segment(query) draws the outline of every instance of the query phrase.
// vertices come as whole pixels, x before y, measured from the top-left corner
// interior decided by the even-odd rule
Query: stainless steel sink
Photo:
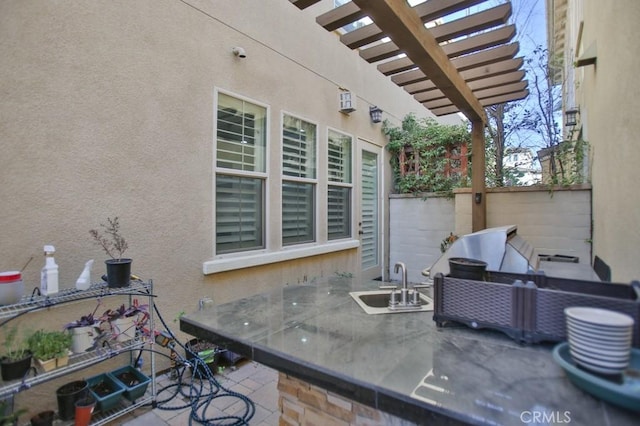
[[[389,307],[389,303],[391,292],[390,290],[374,290],[370,291],[366,291],[350,292],[349,294],[364,311],[368,314],[384,314],[399,313],[414,312],[433,311],[434,307],[433,301],[422,293],[420,293],[420,306],[412,307],[406,307],[391,309]]]

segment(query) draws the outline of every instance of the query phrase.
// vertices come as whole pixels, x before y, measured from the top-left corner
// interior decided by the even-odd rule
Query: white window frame
[[[287,248],[307,244],[313,244],[318,242],[318,228],[319,206],[318,198],[319,190],[319,156],[320,136],[320,127],[318,123],[314,121],[293,113],[286,111],[282,111],[280,116],[281,156],[281,174],[282,184],[286,181],[298,183],[312,184],[314,201],[313,212],[313,233],[312,240],[303,242],[284,243],[284,212],[281,212],[281,241],[283,248]],[[315,143],[313,155],[314,155],[314,178],[309,178],[297,177],[284,174],[284,164],[283,160],[284,152],[284,126],[285,116],[300,120],[315,126]]]
[[[326,197],[324,201],[327,205],[327,232],[326,239],[330,242],[354,239],[354,229],[355,206],[354,202],[355,196],[354,192],[355,170],[355,150],[356,140],[354,135],[332,127],[327,127],[326,136],[325,134],[326,143],[325,147],[326,153],[326,164],[325,166],[327,171],[326,192]],[[328,196],[329,186],[335,186],[349,188],[350,197],[349,198],[350,206],[349,219],[350,235],[341,238],[329,239],[329,232],[328,217],[329,213],[328,208]],[[328,156],[329,148],[329,139],[331,131],[347,137],[351,138],[350,154],[351,158],[350,171],[351,174],[349,183],[334,181],[329,179],[329,160]]]
[[[215,88],[214,93],[212,154],[213,186],[212,190],[213,258],[202,263],[202,273],[206,275],[304,258],[354,249],[360,247],[360,241],[354,237],[354,223],[355,212],[353,183],[355,179],[355,160],[356,140],[354,136],[337,129],[330,130],[349,136],[351,140],[352,181],[350,194],[351,211],[350,224],[352,237],[327,241],[326,227],[321,226],[322,221],[327,221],[327,173],[328,131],[326,126],[321,129],[318,123],[291,113],[286,113],[317,125],[316,151],[316,204],[315,208],[316,242],[283,246],[281,231],[281,213],[272,212],[273,208],[281,209],[281,199],[272,200],[272,195],[270,189],[280,185],[282,181],[282,144],[277,145],[271,144],[271,106],[264,103],[230,91]],[[264,218],[265,248],[253,250],[221,254],[215,254],[216,240],[216,202],[217,146],[217,121],[218,93],[222,93],[266,108],[266,171],[259,176],[265,180],[265,207]],[[255,173],[236,170],[222,169],[225,174],[256,176]],[[278,156],[280,165],[277,170],[269,168],[271,154]],[[270,227],[271,217],[279,223],[277,230]],[[282,112],[279,134],[282,133]]]
[[[269,216],[270,208],[269,185],[270,135],[270,106],[266,104],[239,94],[219,89],[215,89],[214,94],[213,123],[213,185],[212,190],[213,210],[213,248],[214,258],[221,258],[243,256],[260,252],[266,252],[269,248]],[[216,197],[217,187],[217,175],[223,175],[261,179],[263,182],[263,212],[262,216],[263,224],[263,246],[264,247],[217,254],[217,238],[216,209],[217,201]],[[219,94],[223,94],[255,105],[260,107],[265,108],[265,145],[264,154],[265,168],[264,172],[259,172],[247,171],[218,167],[217,162],[217,145],[218,123],[217,115],[219,104]]]

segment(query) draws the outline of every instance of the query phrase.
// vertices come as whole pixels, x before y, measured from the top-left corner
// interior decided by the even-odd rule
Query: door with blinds
[[[359,208],[357,219],[360,242],[360,258],[362,279],[374,279],[382,276],[383,263],[382,258],[382,204],[381,153],[381,148],[365,141],[358,139],[358,176],[359,180],[358,191]]]

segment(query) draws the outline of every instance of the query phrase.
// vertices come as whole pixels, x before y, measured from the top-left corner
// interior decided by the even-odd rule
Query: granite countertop
[[[545,416],[546,421],[537,424],[567,423],[578,425],[637,425],[638,414],[618,408],[595,398],[573,385],[552,357],[553,344],[521,345],[501,333],[488,330],[472,330],[465,326],[438,328],[432,318],[432,312],[422,312],[367,315],[347,293],[356,290],[373,290],[383,283],[346,278],[329,278],[306,285],[290,285],[274,291],[249,297],[183,316],[180,322],[181,330],[197,337],[211,340],[255,361],[370,406],[419,424],[452,424],[463,423],[501,425],[531,424],[534,415]]]

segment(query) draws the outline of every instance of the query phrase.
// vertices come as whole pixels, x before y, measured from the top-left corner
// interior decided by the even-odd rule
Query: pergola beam
[[[451,62],[430,32],[426,29],[414,11],[407,5],[406,0],[381,0],[377,1],[353,0],[356,4],[372,18],[391,39],[403,46],[406,54],[426,75],[430,75],[431,79],[463,114],[472,121],[487,122],[483,107],[475,97]]]
[[[431,0],[417,5],[413,8],[416,12],[423,23],[427,23],[435,20],[452,13],[457,12],[488,0]],[[358,48],[370,43],[383,39],[386,35],[379,27],[374,24],[369,24],[341,36],[341,40],[344,44],[353,49]]]
[[[289,1],[301,10],[320,2],[322,0],[289,0]]]
[[[481,89],[486,89],[520,81],[525,77],[525,72],[522,70],[506,73],[508,74],[494,76],[469,82],[468,85],[473,92]],[[425,92],[417,93],[414,97],[417,101],[423,103],[439,99],[446,98],[444,94],[439,90],[435,89]]]
[[[429,33],[439,43],[476,32],[489,29],[502,24],[506,23],[511,13],[511,4],[508,3],[441,25],[436,26],[428,29]],[[368,48],[363,49],[359,52],[361,57],[371,63],[390,58],[403,52],[394,42],[384,42]],[[350,42],[353,33],[360,30],[356,30],[345,34],[341,38],[342,42],[349,47],[353,49],[362,46]],[[376,40],[368,40],[367,43],[362,43],[362,45],[370,43]]]

